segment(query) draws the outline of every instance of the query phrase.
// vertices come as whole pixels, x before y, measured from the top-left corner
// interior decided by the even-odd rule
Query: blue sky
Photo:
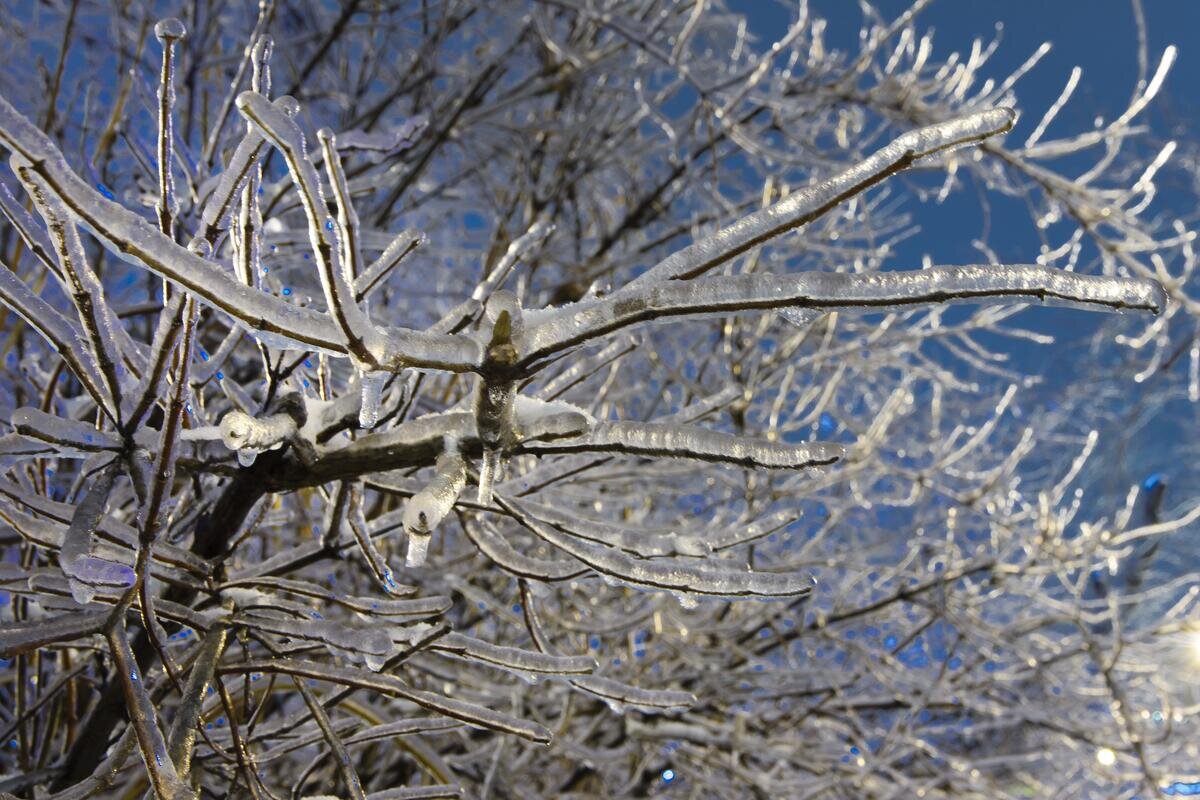
[[[944,60],[953,52],[967,53],[977,37],[988,43],[1001,27],[1001,44],[984,69],[984,75],[1001,81],[1047,41],[1053,48],[1016,87],[1022,117],[1012,139],[1021,142],[1061,92],[1074,66],[1083,68],[1079,86],[1044,138],[1092,129],[1097,115],[1111,120],[1127,108],[1138,78],[1137,33],[1131,0],[935,0],[916,20],[920,31],[934,31],[934,58]],[[1168,139],[1194,140],[1200,132],[1200,104],[1191,97],[1200,74],[1200,54],[1188,46],[1200,26],[1200,3],[1193,0],[1145,0],[1149,70],[1152,74],[1166,45],[1175,44],[1180,52],[1164,89],[1140,121],[1151,123],[1151,136],[1133,146],[1141,155],[1152,154]],[[901,244],[893,267],[916,267],[927,252],[938,263],[978,263],[983,257],[970,243],[985,229],[981,212],[970,188],[944,204],[922,207],[914,201],[907,203],[923,233]],[[1005,262],[1032,262],[1040,249],[1026,207],[1020,201],[992,198],[991,232],[987,242]],[[809,0],[812,12],[827,19],[826,47],[856,52],[862,16],[860,4],[851,0]],[[753,30],[765,43],[779,37],[796,14],[796,3],[771,0],[731,0],[732,9],[747,14]],[[1104,319],[1058,309],[1042,309],[1023,317],[1028,326],[1066,339],[1087,337]],[[1194,193],[1171,191],[1169,168],[1159,175],[1159,194],[1149,211],[1194,220]],[[879,0],[873,4],[885,20],[894,20],[911,6],[910,0]],[[1021,351],[1041,364],[1054,360],[1054,355],[1042,348],[1027,352]]]
[[[1046,136],[1091,130],[1098,115],[1110,120],[1127,108],[1138,78],[1137,29],[1131,0],[935,0],[916,20],[919,30],[934,30],[934,58],[944,61],[952,51],[968,52],[975,37],[990,41],[1002,25],[1002,43],[983,71],[987,77],[1003,80],[1048,40],[1053,48],[1016,87],[1022,118],[1011,140],[1021,143],[1060,93],[1075,65],[1083,72],[1074,95]],[[1162,387],[1161,375],[1141,384],[1128,383],[1101,441],[1109,442],[1093,476],[1101,496],[1116,497],[1149,474],[1164,473],[1172,485],[1165,502],[1168,508],[1196,493],[1190,485],[1197,472],[1189,460],[1180,458],[1179,445],[1193,441],[1200,417],[1196,404],[1180,400],[1148,418],[1137,417],[1139,405]],[[1164,89],[1140,120],[1151,125],[1151,135],[1131,152],[1150,156],[1169,139],[1178,139],[1183,150],[1200,138],[1200,102],[1195,95],[1200,76],[1200,49],[1193,44],[1200,29],[1200,0],[1144,0],[1150,75],[1167,45],[1175,45],[1180,52]],[[1076,355],[1098,326],[1112,319],[1065,309],[1041,308],[1028,311],[1019,320],[1021,326],[1054,335],[1059,343],[1052,347],[989,341],[1010,352],[1018,369],[1047,377],[1036,400],[1026,395],[1032,409],[1052,409],[1081,387]],[[982,256],[970,243],[981,231],[983,218],[970,190],[941,205],[905,204],[923,230],[902,245],[891,267],[912,268],[929,252],[937,263],[978,263]],[[989,244],[1005,262],[1033,261],[1039,249],[1028,211],[1019,201],[993,203]],[[826,47],[857,51],[862,14],[855,0],[809,0],[812,12],[827,19]],[[795,15],[796,3],[770,0],[731,0],[732,9],[747,14],[761,44],[779,38]],[[1178,184],[1191,179],[1168,168],[1158,175],[1159,194],[1147,213],[1196,223],[1195,190]],[[886,20],[894,20],[912,4],[907,0],[879,0],[872,4]],[[1128,320],[1128,330],[1140,330],[1144,321]]]

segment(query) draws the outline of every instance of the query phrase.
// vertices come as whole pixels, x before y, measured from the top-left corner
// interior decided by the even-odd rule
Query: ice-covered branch
[[[130,721],[134,730],[151,785],[159,800],[175,800],[194,796],[194,792],[180,783],[174,764],[169,756],[165,738],[159,725],[154,703],[146,687],[143,673],[131,650],[123,618],[107,634],[118,679],[123,689]]]
[[[106,386],[112,407],[117,409],[120,424],[122,390],[119,369],[121,358],[118,336],[124,333],[119,320],[109,307],[100,281],[88,263],[75,225],[59,198],[49,191],[37,175],[32,172],[29,162],[19,156],[13,156],[13,168],[33,200],[38,211],[45,221],[64,281],[64,285],[75,307],[81,325],[88,337],[93,357]]]
[[[94,425],[50,414],[34,408],[22,407],[13,412],[11,423],[18,434],[52,445],[64,454],[86,455],[104,451],[118,452],[123,446],[121,438],[110,431],[98,431]]]
[[[513,734],[532,741],[545,744],[551,741],[551,733],[543,726],[474,704],[411,688],[405,682],[393,676],[344,667],[332,666],[293,658],[286,660],[253,660],[229,663],[218,668],[218,672],[236,674],[270,672],[302,678],[327,681],[351,687],[364,688],[409,701],[435,712],[476,726]]]
[[[94,593],[93,584],[124,586],[133,585],[135,576],[132,569],[126,565],[91,556],[92,540],[99,525],[115,481],[117,469],[114,464],[99,472],[77,507],[65,534],[59,557],[62,571],[68,577],[74,599],[82,603],[89,602]]]
[[[8,265],[0,261],[0,299],[45,339],[64,360],[99,408],[115,421],[119,416],[89,348],[80,331],[48,303],[32,291]]]
[[[174,220],[178,213],[178,203],[176,199],[173,171],[174,149],[174,126],[173,111],[175,99],[174,43],[186,36],[186,28],[178,18],[169,18],[159,21],[153,30],[163,48],[162,63],[158,92],[158,138],[157,147],[159,199],[156,207],[160,229],[166,236],[173,236]]]
[[[296,411],[290,407],[286,410],[259,417],[255,417],[239,410],[232,410],[223,417],[220,424],[221,438],[226,447],[236,452],[241,463],[246,466],[252,463],[259,452],[279,447],[296,435],[299,427],[304,422],[298,419]]]
[[[204,227],[197,237],[215,246],[223,232],[228,228],[238,190],[246,185],[259,166],[266,143],[258,128],[251,125],[235,149],[226,167],[204,205],[201,215]],[[274,101],[282,113],[295,113],[298,109],[294,98],[286,97]]]
[[[339,239],[342,246],[340,256],[344,274],[349,285],[354,285],[363,269],[360,236],[360,222],[352,200],[344,169],[337,148],[336,136],[329,128],[318,130],[318,138],[321,144],[325,170],[334,195],[341,235]],[[351,302],[357,302],[357,296],[346,299]]]
[[[339,326],[325,314],[299,307],[245,285],[216,264],[176,244],[142,218],[109,199],[74,174],[55,145],[6,100],[0,96],[0,143],[25,157],[76,217],[108,248],[125,259],[140,264],[243,323],[258,336],[275,343],[342,354],[350,350]],[[384,343],[378,359],[390,369],[411,366],[462,372],[474,370],[481,360],[482,348],[473,339],[435,334],[391,327],[380,333]]]
[[[307,218],[309,234],[328,308],[347,342],[350,355],[363,365],[374,366],[383,354],[384,347],[371,322],[355,300],[350,284],[354,277],[349,274],[341,237],[347,235],[329,216],[317,172],[308,157],[303,135],[293,118],[276,108],[263,96],[254,92],[245,92],[237,99],[237,105],[242,114],[261,129],[265,135],[284,155]],[[343,175],[340,188],[335,184],[335,195],[339,204],[339,215],[350,221],[356,221],[352,208],[341,207],[342,203],[349,204],[349,191],[344,197],[337,190],[345,185]],[[338,171],[338,167],[330,166],[331,174]]]
[[[426,241],[425,235],[417,230],[405,230],[396,235],[378,257],[362,273],[357,275],[354,282],[355,299],[360,302],[366,299],[383,281],[394,268],[404,262],[404,260]]]
[[[526,232],[511,243],[503,255],[488,274],[476,287],[470,298],[486,306],[493,293],[503,285],[513,268],[530,252],[541,246],[554,231],[554,226],[544,219],[537,219]]]
[[[790,444],[755,439],[739,435],[708,430],[695,426],[658,423],[614,422],[596,424],[582,436],[524,445],[525,451],[539,453],[611,452],[654,457],[683,458],[769,469],[805,469],[830,465],[842,458],[843,447],[830,443]]]
[[[872,185],[911,166],[921,159],[956,147],[973,143],[1010,130],[1015,120],[1014,112],[1006,108],[997,108],[905,133],[871,156],[845,171],[810,188],[796,192],[775,204],[751,215],[673,254],[644,273],[617,293],[618,297],[628,290],[667,280],[693,278],[763,242],[818,218],[839,203],[860,193]]]
[[[1040,265],[984,265],[978,266],[933,267],[929,269],[860,274],[813,272],[790,275],[745,275],[653,284],[598,300],[586,301],[562,308],[527,315],[521,365],[535,364],[553,353],[641,322],[672,316],[692,316],[784,308],[877,310],[927,304],[1040,302],[1105,310],[1133,310],[1159,312],[1165,307],[1165,295],[1159,283],[1144,279],[1084,275]]]
[[[684,597],[693,594],[724,596],[800,597],[812,593],[812,577],[797,573],[774,573],[747,571],[736,567],[733,563],[715,560],[641,559],[610,547],[588,543],[521,512],[518,506],[497,494],[496,501],[528,530],[542,540],[587,565],[610,580],[648,588],[670,590]]]

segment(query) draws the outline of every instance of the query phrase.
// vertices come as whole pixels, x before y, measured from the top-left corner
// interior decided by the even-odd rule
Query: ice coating
[[[589,414],[568,410],[538,414],[526,419],[518,412],[517,417],[519,425],[518,437],[521,442],[540,441],[551,441],[585,434],[591,427],[594,421]]]
[[[680,555],[696,557],[703,557],[713,553],[714,546],[699,535],[681,532],[652,530],[640,527],[593,519],[573,511],[569,512],[548,505],[510,499],[509,503],[524,513],[589,541],[619,549],[644,558]]]
[[[237,192],[251,176],[261,159],[265,146],[265,140],[257,128],[247,132],[240,141],[203,208],[202,217],[205,224],[205,231],[201,236],[211,243],[216,241],[229,224]]]
[[[411,146],[416,137],[427,126],[427,118],[423,115],[416,115],[405,120],[398,126],[390,130],[371,132],[355,129],[337,134],[338,148],[342,150],[365,150],[389,153]]]
[[[133,569],[128,566],[91,556],[92,540],[99,525],[116,476],[116,467],[110,466],[99,473],[75,510],[68,528],[64,536],[59,558],[63,573],[68,577],[72,593],[78,602],[85,603],[90,601],[93,591],[89,587],[96,585],[113,586],[131,586],[136,578]]]
[[[331,680],[348,685],[366,688],[388,695],[403,698],[430,710],[475,726],[512,734],[542,744],[551,742],[551,733],[544,726],[475,704],[412,688],[399,678],[391,675],[294,659],[286,661],[268,661],[254,660],[230,663],[220,667],[218,671],[239,673],[274,672],[321,680]]]
[[[0,181],[0,211],[9,221],[25,243],[49,269],[58,273],[58,267],[53,258],[53,247],[47,234],[43,227],[37,224],[27,209],[14,196],[6,184]]]
[[[294,305],[241,283],[227,270],[177,245],[149,222],[106,197],[72,172],[58,148],[36,127],[0,95],[0,142],[28,159],[70,210],[106,248],[119,257],[147,268],[252,328],[257,334],[303,349],[311,348],[340,355],[347,352],[347,341],[336,323],[325,314]],[[401,365],[463,371],[475,370],[481,359],[481,347],[474,339],[419,332],[401,328],[388,328],[383,331],[383,358],[391,367]]]
[[[109,450],[120,450],[123,445],[120,437],[111,432],[97,430],[94,425],[49,414],[36,408],[22,407],[14,411],[11,418],[11,423],[16,432],[22,435],[66,450],[87,453]]]
[[[782,275],[756,274],[667,282],[538,314],[526,330],[522,363],[533,363],[549,354],[643,321],[678,315],[694,316],[756,310],[794,308],[814,310],[839,309],[877,309],[952,302],[985,303],[1046,302],[1088,308],[1160,312],[1165,306],[1165,293],[1157,282],[1142,279],[1084,275],[1041,264],[952,266],[876,273],[836,273],[816,272]]]
[[[840,445],[828,443],[796,444],[753,439],[737,435],[708,430],[697,426],[660,423],[616,422],[595,424],[585,436],[529,445],[524,448],[533,452],[612,452],[692,459],[775,469],[802,469],[830,465],[842,457],[844,450]]]
[[[130,718],[150,780],[159,797],[186,798],[194,795],[189,789],[182,786],[172,761],[167,755],[166,740],[159,726],[156,708],[129,643],[123,618],[107,635],[115,667],[123,688],[130,714]]]
[[[383,659],[394,651],[394,644],[386,631],[380,628],[361,628],[349,626],[343,622],[314,618],[307,619],[300,624],[290,619],[278,619],[256,613],[252,615],[254,626],[262,630],[270,631],[285,636],[320,642],[339,651],[347,651],[360,657],[371,656]]]
[[[74,640],[100,632],[109,614],[105,611],[95,612],[77,610],[57,617],[46,617],[22,623],[9,623],[0,627],[0,658],[11,658],[19,654],[33,651],[58,642]]]
[[[473,542],[486,557],[509,573],[523,577],[546,582],[554,582],[566,580],[588,572],[588,567],[574,558],[555,560],[542,559],[525,555],[514,548],[486,522],[474,523],[468,520],[464,529]]]
[[[160,40],[175,40],[184,38],[187,34],[186,28],[183,22],[179,19],[175,17],[170,17],[159,21],[155,24],[154,31],[156,37]]]
[[[121,362],[121,349],[117,341],[125,332],[106,300],[100,280],[89,265],[75,223],[59,197],[49,190],[44,181],[31,168],[31,164],[18,154],[13,156],[12,165],[45,222],[53,250],[58,260],[64,288],[71,298],[94,360],[114,407],[118,407],[122,389],[116,366]]]
[[[812,593],[812,582],[809,576],[798,573],[768,573],[747,571],[737,568],[733,563],[710,560],[641,559],[612,548],[590,544],[520,513],[518,508],[498,497],[500,505],[517,514],[525,528],[543,540],[591,567],[604,576],[620,583],[698,594],[721,596],[801,597]]]
[[[1011,129],[1015,119],[1015,113],[1009,108],[995,108],[905,133],[869,157],[835,176],[807,189],[799,191],[760,211],[747,216],[719,231],[672,254],[617,292],[617,297],[655,282],[694,277],[766,240],[805,224],[821,215],[834,205],[859,193],[868,186],[910,166],[919,159],[947,149],[982,140]]]
[[[493,306],[489,300],[503,284],[514,266],[530,252],[541,246],[554,231],[554,226],[543,219],[537,219],[528,231],[512,242],[484,280],[480,282],[472,292],[471,299]],[[509,307],[514,306],[515,294],[505,298],[505,302]]]
[[[330,129],[324,128],[318,131],[318,138],[321,143],[327,177],[332,188],[337,207],[339,232],[339,240],[341,244],[341,269],[348,290],[354,286],[355,279],[364,267],[360,244],[360,221],[350,196],[350,192],[340,158],[336,148],[336,137]],[[348,302],[357,303],[359,299],[356,291],[349,291]],[[327,228],[331,226],[331,221],[326,223]]]
[[[396,235],[376,260],[366,267],[362,273],[355,278],[354,287],[356,299],[361,301],[386,278],[393,268],[402,263],[409,255],[426,242],[424,233],[414,230],[405,230]]]
[[[237,410],[229,412],[223,417],[219,426],[222,440],[229,449],[237,451],[249,450],[260,451],[279,445],[294,435],[297,430],[296,419],[289,413],[278,413],[258,418]]]
[[[506,668],[523,672],[554,674],[589,674],[598,667],[597,662],[590,656],[559,656],[498,645],[458,633],[451,633],[440,638],[431,645],[431,649],[468,656]]]
[[[78,329],[49,304],[37,295],[11,270],[6,267],[0,267],[0,299],[46,340],[61,355],[97,405],[113,419],[117,419],[117,412],[99,374],[98,368]]]
[[[571,679],[571,684],[590,694],[600,697],[619,710],[625,707],[633,707],[641,710],[659,713],[670,710],[681,710],[690,708],[698,702],[696,696],[688,692],[673,690],[656,690],[633,686],[608,678],[597,675]]]
[[[347,340],[349,353],[369,365],[384,356],[384,346],[375,328],[357,302],[349,285],[341,240],[344,233],[328,216],[319,178],[306,150],[303,134],[293,118],[259,94],[251,91],[242,93],[237,100],[237,107],[247,119],[259,127],[263,133],[284,155],[307,217],[310,239],[328,309]]]
[[[371,531],[365,519],[363,507],[363,486],[359,483],[355,483],[350,488],[346,513],[346,519],[352,534],[369,569],[382,589],[389,594],[401,594],[412,593],[413,588],[398,585],[384,555],[376,548],[371,535]]]
[[[425,488],[412,497],[405,506],[403,520],[404,527],[409,539],[407,566],[414,567],[423,565],[432,532],[441,522],[457,501],[466,483],[466,461],[455,448],[447,448],[438,459],[433,476]]]

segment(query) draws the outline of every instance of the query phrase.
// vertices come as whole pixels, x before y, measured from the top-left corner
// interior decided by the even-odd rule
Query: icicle
[[[424,564],[432,532],[441,522],[457,501],[465,485],[466,479],[466,462],[454,443],[450,441],[437,462],[434,475],[427,486],[410,499],[404,509],[404,526],[408,539],[407,567],[418,567]]]
[[[482,505],[490,505],[493,497],[493,490],[498,474],[501,470],[501,453],[496,450],[485,449],[481,458],[479,472],[477,502]]]
[[[386,381],[390,378],[392,373],[380,371],[362,371],[359,378],[361,395],[361,401],[358,419],[359,427],[366,429],[372,429],[376,424],[379,417],[381,395]]]

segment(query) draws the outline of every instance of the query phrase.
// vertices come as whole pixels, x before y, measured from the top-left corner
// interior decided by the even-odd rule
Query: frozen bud
[[[487,319],[493,327],[504,324],[501,317],[507,316],[511,330],[511,336],[519,335],[522,315],[522,307],[519,299],[514,293],[502,290],[494,293],[488,298],[485,311]]]

